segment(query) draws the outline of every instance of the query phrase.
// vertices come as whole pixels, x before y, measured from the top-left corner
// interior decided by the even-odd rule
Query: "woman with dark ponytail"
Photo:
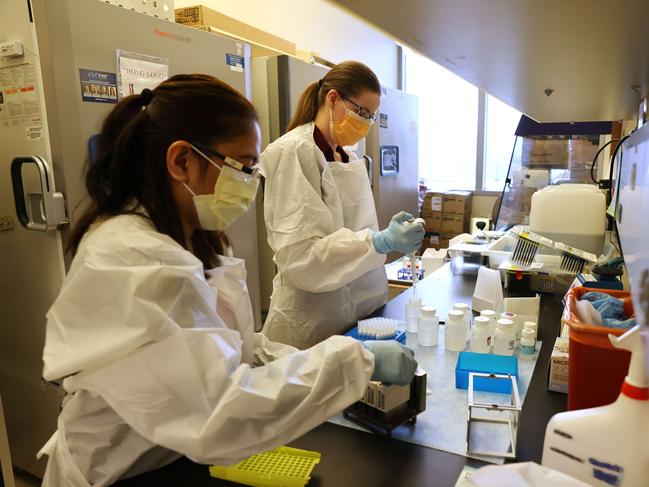
[[[252,313],[246,288],[244,263],[228,256],[228,240],[222,232],[251,205],[257,190],[256,162],[261,138],[256,112],[248,100],[223,82],[206,75],[177,75],[150,90],[123,99],[104,120],[97,153],[88,162],[86,177],[88,204],[73,230],[69,248],[75,256],[61,292],[47,315],[46,342],[43,355],[45,380],[62,381],[66,396],[56,432],[40,452],[49,456],[44,486],[103,486],[159,468],[184,456],[199,463],[231,464],[260,451],[289,442],[362,397],[372,372],[377,379],[396,383],[414,372],[412,358],[401,357],[402,368],[392,366],[396,349],[374,351],[374,356],[353,339],[338,337],[324,342],[304,353],[254,334]]]
[[[260,166],[265,179],[264,211],[269,243],[274,251],[278,272],[275,278],[269,313],[263,331],[270,339],[301,348],[305,348],[350,328],[357,321],[387,302],[387,279],[384,268],[385,254],[392,251],[410,253],[420,246],[424,233],[422,224],[406,225],[414,217],[404,212],[395,215],[387,229],[379,232],[374,201],[365,165],[348,147],[365,137],[377,114],[381,90],[378,79],[368,67],[358,62],[348,61],[336,65],[320,80],[310,85],[301,96],[297,110],[287,128],[288,132],[266,148],[260,159]]]

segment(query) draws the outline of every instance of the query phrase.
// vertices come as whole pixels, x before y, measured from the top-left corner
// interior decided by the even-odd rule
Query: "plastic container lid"
[[[448,313],[449,320],[451,319],[455,319],[462,320],[464,315],[465,314],[461,311],[457,310],[453,309],[455,310],[450,310]]]
[[[435,308],[430,306],[423,306],[421,311],[423,319],[424,318],[432,318],[436,316],[437,312]]]
[[[467,304],[463,303],[457,303],[453,305],[453,309],[465,312],[469,310],[469,306]]]
[[[490,321],[490,319],[486,317],[482,316],[479,316],[474,319],[474,326],[479,327],[489,327]]]
[[[535,338],[536,334],[534,331],[528,328],[527,329],[523,329],[522,334],[522,338],[524,339],[528,339],[532,340]]]
[[[516,318],[516,314],[511,312],[503,312],[502,314],[501,312],[500,318],[503,319],[512,320]]]
[[[509,319],[502,318],[497,321],[497,327],[503,329],[507,330],[512,327],[513,327],[513,321]]]
[[[481,310],[480,316],[491,318],[496,316],[496,312],[493,310],[483,310],[482,312]]]

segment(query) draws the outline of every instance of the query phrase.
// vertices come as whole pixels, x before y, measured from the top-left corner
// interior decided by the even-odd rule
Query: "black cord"
[[[590,175],[592,180],[595,184],[599,185],[600,181],[597,181],[594,176],[594,168],[596,167],[596,163],[599,156],[604,150],[607,147],[614,142],[615,139],[612,139],[612,140],[603,145],[596,153],[593,159],[592,164],[590,170]]]

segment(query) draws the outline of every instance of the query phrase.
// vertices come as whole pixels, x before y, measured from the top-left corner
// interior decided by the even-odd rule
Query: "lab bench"
[[[326,422],[291,443],[293,447],[317,451],[322,454],[322,461],[315,467],[309,487],[338,487],[453,486],[465,465],[480,467],[486,463],[474,459],[404,442]],[[558,335],[562,307],[560,295],[543,294],[541,301],[538,336],[542,346],[523,406],[518,430],[517,461],[534,461],[540,464],[546,425],[555,413],[566,410],[566,395],[547,391],[547,367],[555,339]],[[448,264],[419,282],[417,292],[427,303],[437,308],[439,316],[444,317],[455,302],[470,303],[475,284],[475,276],[453,275]],[[167,467],[119,483],[119,485],[155,486],[164,485],[220,486],[240,485],[210,477],[207,467],[182,458]],[[402,320],[406,304],[413,291],[408,289],[371,315]]]

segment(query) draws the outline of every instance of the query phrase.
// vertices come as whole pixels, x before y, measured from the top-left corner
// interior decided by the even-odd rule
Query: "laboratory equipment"
[[[479,316],[474,319],[474,325],[471,334],[470,348],[472,352],[487,354],[491,352],[492,342],[490,326],[490,318],[483,316]]]
[[[0,381],[13,462],[20,469],[42,477],[46,461],[36,460],[35,454],[55,430],[63,393],[54,386],[43,387],[41,379],[46,313],[56,298],[72,258],[63,251],[67,246],[71,228],[80,212],[71,211],[82,202],[86,191],[81,178],[88,151],[88,141],[114,106],[114,100],[85,98],[82,85],[97,84],[116,90],[116,50],[121,49],[163,57],[167,60],[168,76],[183,73],[205,73],[220,79],[241,93],[250,96],[249,46],[222,36],[202,31],[98,1],[58,0],[54,1],[33,0],[29,2],[0,1],[0,31],[4,40],[19,40],[25,48],[23,56],[0,60],[4,105],[0,125],[0,221],[14,221],[2,231],[2,276],[11,276],[11,284],[0,295],[3,322],[12,325],[0,327]],[[46,200],[53,185],[65,197],[71,223],[58,227],[54,218],[43,224],[50,230],[28,229],[17,223],[26,215],[10,217],[15,207],[9,164],[18,157],[30,160],[22,165],[22,186],[27,197],[28,217],[39,219],[41,210],[30,206],[41,193]],[[256,215],[253,207],[227,230],[235,256],[246,260],[247,284],[256,324],[260,324]],[[226,63],[226,56],[241,57],[241,70]],[[7,91],[16,89],[15,100],[10,100]],[[41,189],[42,179],[48,183]]]
[[[522,332],[522,323],[519,324],[519,320],[518,316],[514,313],[509,311],[504,311],[506,312],[501,313],[500,318],[501,319],[511,320],[513,323],[513,329],[516,334],[516,338],[518,338],[520,332],[518,331],[520,326]]]
[[[210,466],[209,470],[212,477],[218,478],[241,484],[269,487],[302,487],[307,485],[311,478],[311,472],[320,461],[322,455],[318,452],[298,449],[285,446],[273,450],[256,454],[236,464],[229,466]]]
[[[482,266],[479,270],[472,298],[472,304],[473,310],[480,312],[486,309],[500,309],[503,299],[503,292],[500,271]]]
[[[506,355],[510,356],[514,354],[516,335],[513,321],[508,319],[501,318],[497,321],[497,325],[493,348],[493,353],[499,355]]]
[[[542,465],[562,471],[595,487],[632,487],[646,485],[649,474],[649,438],[646,419],[649,415],[649,383],[645,366],[645,351],[641,326],[636,326],[620,337],[609,335],[610,341],[615,348],[631,352],[631,362],[617,399],[613,403],[599,407],[556,414],[547,424]]]
[[[511,262],[521,266],[526,269],[531,267],[540,246],[552,247],[552,241],[535,233],[526,230],[522,227],[518,226],[511,230],[516,237],[516,245],[511,256]]]
[[[467,454],[484,456],[508,458],[516,458],[516,445],[519,419],[522,409],[522,405],[518,389],[516,376],[509,374],[478,373],[470,372],[468,382],[468,409],[466,450]],[[502,452],[476,450],[471,448],[471,434],[474,423],[481,423],[507,425],[510,436],[510,447],[508,451]],[[508,404],[500,404],[479,402],[474,399],[474,391],[475,381],[480,378],[495,382],[505,382],[511,389],[511,398]],[[475,416],[474,409],[489,411],[489,416]],[[501,413],[495,418],[494,413]]]
[[[609,404],[615,400],[629,366],[630,354],[624,350],[614,348],[609,339],[609,334],[621,336],[626,330],[598,326],[585,320],[577,308],[582,296],[592,290],[582,287],[575,287],[565,295],[565,305],[562,320],[569,328],[569,351],[568,410],[581,409]],[[627,316],[634,316],[634,310],[630,292],[620,291],[597,290],[624,301],[624,309]]]
[[[406,305],[405,314],[406,332],[417,333],[421,313],[422,301],[420,297],[415,296],[411,296]]]
[[[420,345],[425,346],[434,346],[438,344],[439,323],[439,319],[435,308],[427,306],[423,306],[421,309],[421,314],[419,322],[419,327],[417,340]]]
[[[592,184],[563,184],[552,186],[548,186],[537,192],[532,196],[529,229],[533,232],[554,241],[562,242],[567,245],[594,254],[599,255],[602,251],[606,226],[606,198],[604,192]]]
[[[535,332],[534,330],[528,328],[523,330],[520,344],[519,355],[521,359],[530,360],[534,359],[536,341]]]
[[[516,334],[517,338],[521,338],[524,323],[528,321],[531,322],[538,323],[538,319],[540,310],[540,295],[538,294],[532,297],[508,297],[503,300],[503,309],[507,312],[515,313]]]
[[[412,292],[413,296],[417,296],[417,283],[420,278],[419,271],[418,260],[416,251],[409,254],[409,259],[411,263]],[[407,224],[414,225],[421,224],[423,228],[425,224],[425,220],[421,218],[417,218]]]
[[[363,399],[355,403],[343,411],[344,418],[373,432],[390,438],[394,429],[406,423],[415,424],[417,415],[426,410],[426,389],[427,375],[424,369],[418,368],[410,385],[406,386],[389,385],[371,382]]]
[[[561,256],[560,270],[572,274],[578,274],[582,272],[586,264],[597,264],[597,256],[589,252],[586,252],[576,248],[572,247],[561,242],[554,242],[554,248],[560,252]]]
[[[516,138],[512,152],[509,169],[495,221],[495,229],[506,230],[516,225],[531,225],[532,199],[536,192],[549,185],[559,185],[565,183],[591,184],[592,182],[590,171],[594,157],[600,146],[600,136],[611,134],[613,124],[609,122],[538,123],[523,115],[516,130]],[[570,201],[559,215],[572,215],[582,210],[580,204]],[[560,238],[556,239],[598,254],[597,251]],[[574,221],[577,228],[590,223]],[[553,215],[550,220],[545,219],[552,226],[557,220]],[[596,185],[592,184],[592,189],[599,191]],[[545,217],[539,212],[540,220]],[[537,232],[536,228],[531,228],[532,232]],[[604,218],[602,211],[598,216]],[[537,231],[543,235],[543,230]],[[539,220],[534,216],[535,222]]]
[[[405,256],[402,260],[402,267],[397,272],[397,279],[400,281],[408,281],[413,282],[413,293],[417,294],[414,285],[414,281],[420,281],[425,276],[425,269],[421,265],[421,260],[414,254],[410,254],[409,256]]]
[[[466,348],[467,334],[467,329],[463,311],[453,309],[448,312],[448,318],[445,324],[445,335],[444,339],[445,349],[451,351],[462,351]]]
[[[481,253],[488,248],[490,242],[486,239],[481,239],[467,233],[454,238],[452,243],[449,244],[448,254],[451,261],[451,269],[454,274],[469,275],[477,275],[481,266],[485,263],[485,258]]]
[[[362,340],[369,340],[378,339],[382,340],[387,339],[395,339],[397,330],[397,320],[389,319],[390,318],[377,317],[357,321],[358,338]]]
[[[458,389],[468,389],[469,377],[470,373],[498,374],[507,376],[511,375],[518,379],[519,370],[516,357],[469,352],[464,351],[459,353],[455,369],[455,387]],[[476,378],[474,381],[474,389],[479,391],[511,394],[511,384],[506,381],[493,381],[482,378]]]

